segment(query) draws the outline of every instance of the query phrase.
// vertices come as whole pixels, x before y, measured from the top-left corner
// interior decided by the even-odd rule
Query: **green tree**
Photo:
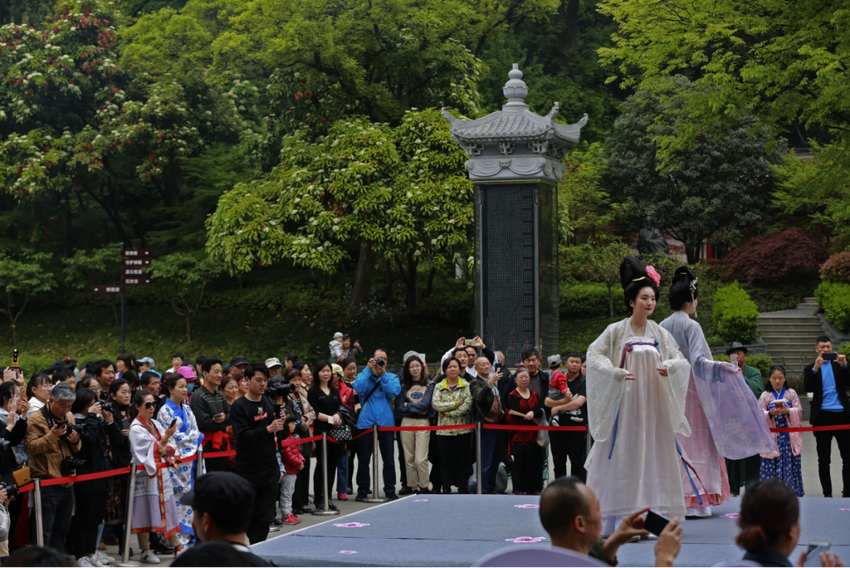
[[[100,248],[87,251],[83,250],[76,250],[73,256],[63,260],[64,266],[64,280],[66,285],[81,290],[89,289],[97,285],[110,285],[119,283],[122,268],[120,249],[119,245],[114,243]],[[116,326],[120,325],[117,308],[116,294],[104,294],[104,300],[112,307]]]
[[[192,342],[191,319],[197,312],[203,298],[207,284],[224,271],[220,263],[208,258],[199,259],[193,256],[183,253],[174,253],[151,261],[149,272],[152,279],[159,289],[163,290],[173,310],[180,316],[185,317],[187,328],[187,341]]]
[[[780,0],[756,0],[744,2],[736,0],[602,0],[600,10],[614,19],[618,25],[614,47],[600,49],[603,61],[618,65],[620,85],[653,88],[657,79],[680,73],[693,77],[700,88],[689,93],[688,117],[682,128],[660,141],[663,158],[702,139],[704,131],[719,133],[730,127],[737,127],[742,109],[760,120],[752,125],[757,133],[763,125],[793,133],[804,147],[811,137],[834,141],[845,148],[850,140],[850,99],[847,95],[847,71],[845,62],[850,52],[846,32],[850,18],[845,5],[839,2],[784,2]]]
[[[8,24],[15,24],[36,25],[41,23],[48,19],[53,13],[54,6],[56,2],[55,0],[4,0],[0,5],[0,26]]]
[[[416,307],[415,275],[419,262],[426,258],[433,268],[445,262],[445,257],[467,242],[474,217],[471,206],[472,186],[464,170],[465,155],[451,139],[448,126],[436,110],[408,112],[397,129],[360,119],[342,120],[333,125],[328,135],[315,141],[303,131],[285,140],[281,164],[261,180],[237,186],[221,198],[217,209],[207,223],[209,238],[207,249],[212,258],[222,261],[232,273],[247,272],[258,264],[266,266],[287,259],[298,265],[329,273],[335,272],[351,251],[360,249],[352,303],[364,303],[368,298],[376,255],[396,262],[408,289],[408,306]]]
[[[684,243],[689,263],[698,262],[701,244],[705,241],[712,245],[733,246],[745,237],[762,231],[760,224],[769,218],[772,166],[780,161],[781,144],[772,137],[770,129],[764,126],[755,134],[749,124],[753,119],[748,115],[739,116],[738,125],[719,132],[705,132],[688,147],[668,154],[665,168],[658,137],[675,137],[678,129],[691,127],[686,121],[688,106],[695,93],[706,90],[681,77],[661,81],[651,89],[640,90],[628,100],[605,147],[608,159],[607,184],[615,200],[625,203],[625,222],[627,227],[638,229],[647,215],[652,215],[660,228]]]
[[[585,244],[590,240],[603,241],[618,238],[610,231],[618,221],[622,213],[622,204],[611,202],[609,194],[601,185],[607,164],[602,143],[590,144],[583,142],[567,154],[564,160],[567,169],[561,182],[558,187],[559,199],[562,246]]]
[[[571,271],[580,269],[589,273],[585,275],[587,279],[604,284],[608,288],[609,298],[609,318],[614,319],[614,291],[619,289],[620,283],[619,267],[622,261],[629,253],[627,245],[621,242],[590,242],[580,245],[567,247],[564,251],[565,261],[565,267]]]
[[[13,346],[16,346],[16,323],[32,297],[49,291],[55,288],[55,283],[49,271],[49,264],[52,258],[48,253],[39,253],[26,249],[18,249],[13,256],[7,252],[0,253],[0,289],[6,292],[6,299],[0,306],[0,313],[4,314],[10,321]]]

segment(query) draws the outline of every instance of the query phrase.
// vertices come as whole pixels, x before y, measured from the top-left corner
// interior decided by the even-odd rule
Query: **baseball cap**
[[[192,366],[183,366],[174,371],[179,374],[184,378],[188,380],[192,380],[197,378],[195,371]]]
[[[236,356],[231,359],[230,364],[232,366],[246,365],[248,364],[248,360],[243,356]]]
[[[557,355],[553,355],[548,357],[547,359],[549,368],[553,368],[561,365],[562,362],[561,357],[558,353]]]
[[[421,362],[424,363],[426,359],[425,358],[425,354],[423,353],[419,353],[415,351],[409,351],[404,354],[403,359],[403,363],[406,363],[407,361],[410,357],[415,356],[420,359]]]
[[[336,332],[333,337],[334,337],[334,339],[338,338],[342,338],[344,335],[344,334],[340,332]]]
[[[200,476],[195,480],[193,489],[182,496],[181,504],[189,505],[210,513],[221,512],[231,512],[245,507],[245,503],[253,503],[255,497],[253,488],[249,482],[239,475],[229,472],[212,472]]]
[[[344,372],[341,366],[335,363],[331,365],[332,369],[332,372],[338,374],[339,376],[343,376]]]
[[[266,367],[271,368],[275,366],[282,366],[282,365],[279,359],[274,357],[267,359],[265,362]]]
[[[155,367],[155,363],[153,359],[149,357],[145,357],[138,360],[139,363],[144,363],[148,364],[153,368]]]

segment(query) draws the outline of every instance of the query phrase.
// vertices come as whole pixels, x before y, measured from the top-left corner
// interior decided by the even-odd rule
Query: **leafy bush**
[[[792,228],[779,232],[766,233],[752,238],[743,245],[733,250],[726,259],[729,272],[737,279],[752,284],[772,284],[789,277],[797,277],[800,273],[817,269],[822,262],[826,260],[827,254],[821,241],[817,238],[796,228]]]
[[[769,370],[773,365],[773,359],[767,355],[763,354],[754,354],[748,356],[745,363],[747,365],[758,369],[761,373],[763,378],[767,380]],[[728,362],[730,361],[729,356],[724,354],[718,354],[713,356],[714,360]]]
[[[718,334],[727,345],[736,340],[746,344],[759,336],[758,321],[758,309],[747,293],[736,282],[728,286],[718,289],[714,297],[713,315],[715,326]]]
[[[815,292],[817,298],[821,308],[824,312],[827,319],[830,323],[842,331],[846,332],[850,331],[850,284],[829,282],[824,280],[818,287]]]
[[[850,251],[846,251],[830,256],[823,265],[820,272],[821,278],[830,282],[850,284]]]
[[[560,290],[560,312],[563,317],[607,316],[609,309],[609,295],[607,287],[603,284],[578,284],[569,286],[562,283]],[[615,314],[625,313],[625,309],[622,290],[618,284],[614,293],[614,310]]]

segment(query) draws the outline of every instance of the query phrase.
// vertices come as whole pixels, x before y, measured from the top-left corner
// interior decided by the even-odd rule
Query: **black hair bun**
[[[622,262],[620,266],[620,273],[621,285],[624,290],[636,280],[647,277],[646,269],[643,264],[637,259],[633,257],[626,257]]]
[[[670,307],[675,311],[679,310],[687,302],[691,301],[697,297],[696,285],[692,293],[691,289],[691,285],[697,278],[696,274],[687,266],[681,266],[675,270],[669,295]]]

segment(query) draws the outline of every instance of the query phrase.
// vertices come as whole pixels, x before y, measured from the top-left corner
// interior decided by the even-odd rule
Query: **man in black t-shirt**
[[[264,395],[269,377],[269,369],[262,363],[253,363],[246,368],[245,377],[249,379],[247,395],[236,400],[231,407],[231,420],[234,434],[236,438],[236,473],[250,482],[255,492],[255,498],[252,518],[246,533],[251,544],[263,541],[267,538],[270,524],[274,516],[274,505],[278,490],[278,483],[281,475],[277,459],[276,433],[283,429],[283,419],[274,416],[275,408],[271,400]]]
[[[567,385],[571,395],[563,400],[555,400],[546,396],[545,401],[546,407],[550,408],[553,416],[557,415],[560,426],[587,426],[586,379],[580,372],[582,364],[581,354],[573,352],[566,356]],[[571,475],[586,482],[586,471],[584,467],[587,451],[587,432],[568,431],[562,432],[550,431],[550,444],[552,451],[555,479],[566,476],[566,465],[568,457],[571,464]]]

